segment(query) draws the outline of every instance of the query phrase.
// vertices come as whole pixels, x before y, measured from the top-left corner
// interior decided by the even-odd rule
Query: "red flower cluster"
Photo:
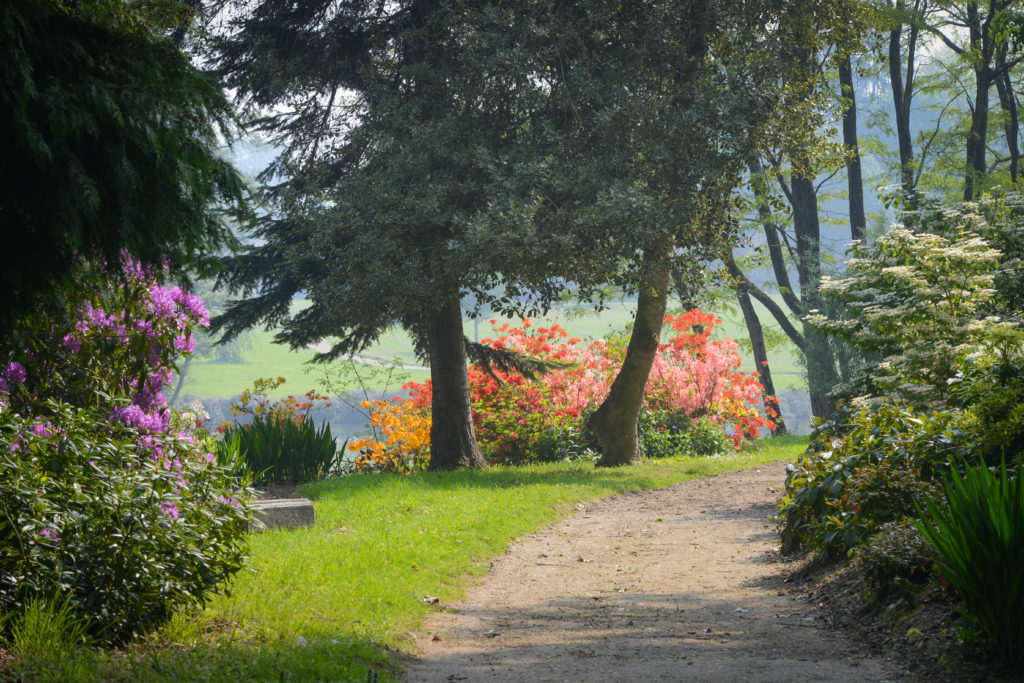
[[[496,371],[497,379],[476,365],[468,371],[475,429],[482,449],[493,460],[529,460],[537,443],[548,436],[582,431],[585,416],[604,400],[625,356],[625,339],[597,340],[585,346],[557,323],[548,327],[535,327],[530,319],[523,320],[520,328],[491,321],[496,337],[482,340],[484,344],[563,365],[532,381],[518,375]],[[722,322],[714,316],[695,309],[677,317],[668,314],[665,321],[673,335],[659,347],[647,387],[645,408],[682,414],[694,422],[703,418],[722,426],[738,446],[744,437],[756,437],[759,428],[773,425],[759,410],[763,390],[756,373],[737,372],[742,362],[732,339],[712,340],[712,332]],[[401,407],[413,418],[430,412],[431,388],[430,381],[421,383],[411,382],[402,387],[410,394]],[[391,408],[389,422],[398,417]]]

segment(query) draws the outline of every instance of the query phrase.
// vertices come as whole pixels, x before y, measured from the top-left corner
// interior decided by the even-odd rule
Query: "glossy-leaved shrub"
[[[932,546],[919,531],[910,517],[905,517],[881,525],[865,544],[857,549],[856,560],[867,590],[869,600],[873,602],[886,598],[899,597],[913,601],[921,588],[933,574],[936,554]]]
[[[0,413],[0,611],[19,612],[36,599],[64,595],[77,618],[86,618],[91,637],[117,643],[168,619],[175,610],[201,603],[245,564],[245,535],[250,515],[244,496],[226,494],[233,485],[230,472],[218,466],[201,442],[190,434],[162,439],[159,448],[147,448],[132,428],[113,423],[100,411],[50,403],[47,420],[27,419],[8,409]]]
[[[211,593],[225,589],[227,580],[244,565],[246,532],[251,514],[246,502],[252,494],[217,463],[210,434],[197,428],[196,417],[171,410],[165,395],[177,362],[194,348],[193,328],[209,323],[203,302],[191,292],[161,284],[164,268],[144,265],[124,254],[121,275],[69,302],[64,316],[31,315],[17,321],[13,334],[0,342],[0,612],[12,615],[4,629],[20,622],[27,605],[66,597],[71,619],[87,621],[89,634],[100,641],[121,642],[166,620],[176,609],[202,603]]]
[[[921,501],[958,453],[964,437],[949,414],[920,412],[904,405],[883,402],[872,409],[841,409],[831,421],[820,424],[813,435],[808,449],[788,470],[785,494],[780,502],[780,521],[783,552],[791,552],[803,547],[819,549],[824,559],[843,557],[871,534],[876,527],[914,511],[916,501]]]

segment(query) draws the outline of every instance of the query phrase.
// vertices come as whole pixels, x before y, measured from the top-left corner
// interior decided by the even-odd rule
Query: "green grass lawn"
[[[260,377],[283,376],[288,380],[275,395],[279,397],[290,394],[302,394],[312,389],[320,389],[316,382],[317,372],[306,373],[315,351],[292,352],[286,347],[272,343],[273,333],[255,329],[251,334],[252,346],[244,352],[244,363],[230,363],[207,361],[192,361],[181,393],[202,397],[231,397],[251,386],[253,380]],[[630,303],[612,302],[603,312],[579,314],[567,309],[554,309],[546,316],[533,319],[537,325],[548,325],[557,322],[572,335],[587,339],[601,338],[610,332],[626,329],[631,323],[635,307]],[[414,356],[412,343],[407,333],[400,328],[392,328],[362,355],[385,363],[397,357],[407,368],[409,379],[420,382],[429,377],[429,370],[412,369],[422,363]],[[807,386],[794,348],[788,346],[770,351],[769,358],[777,390]],[[739,315],[720,314],[724,324],[717,330],[716,337],[744,338],[748,333]],[[464,321],[466,334],[471,338],[477,336],[481,339],[494,335],[486,316],[475,325],[473,320]],[[755,369],[751,354],[741,348],[742,370],[749,372]],[[761,318],[767,326],[770,316],[761,308]],[[520,323],[499,317],[499,325],[505,322]]]
[[[218,596],[199,613],[182,615],[142,643],[116,653],[80,648],[75,655],[37,656],[28,661],[30,680],[203,681],[256,681],[367,680],[367,668],[375,668],[387,680],[400,652],[410,646],[409,632],[417,628],[435,607],[421,601],[422,596],[438,596],[443,604],[459,598],[470,576],[485,572],[491,559],[504,551],[512,539],[547,525],[568,513],[576,503],[622,492],[661,487],[672,483],[782,459],[793,460],[806,445],[806,439],[782,436],[731,457],[707,459],[681,458],[646,462],[632,467],[596,470],[591,463],[554,464],[449,473],[422,473],[411,476],[359,475],[307,485],[302,491],[315,501],[317,525],[305,530],[268,532],[251,537],[252,569],[235,579],[230,597]]]

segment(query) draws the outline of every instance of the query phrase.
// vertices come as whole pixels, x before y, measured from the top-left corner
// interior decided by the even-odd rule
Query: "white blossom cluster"
[[[900,397],[922,405],[943,398],[957,370],[956,359],[979,345],[987,330],[1001,321],[995,316],[982,317],[980,313],[995,295],[994,279],[1000,268],[1002,253],[962,225],[950,236],[918,231],[898,225],[870,246],[855,244],[844,278],[823,277],[820,287],[823,296],[842,303],[846,315],[831,319],[818,310],[811,311],[804,321],[846,341],[877,361],[869,370],[870,381],[881,394]]]

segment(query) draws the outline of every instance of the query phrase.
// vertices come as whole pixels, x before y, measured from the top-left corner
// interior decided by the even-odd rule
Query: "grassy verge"
[[[308,485],[303,492],[315,501],[317,525],[307,530],[263,533],[252,538],[253,570],[235,580],[230,597],[218,597],[199,613],[180,616],[140,645],[115,653],[83,648],[62,656],[22,658],[8,668],[30,680],[205,681],[253,681],[366,680],[368,667],[381,671],[383,680],[396,652],[409,645],[409,635],[433,608],[420,598],[436,595],[444,603],[459,597],[468,576],[485,572],[491,558],[502,552],[511,540],[563,517],[576,503],[622,492],[662,487],[672,483],[782,459],[791,461],[806,445],[806,438],[783,437],[727,458],[706,459],[676,458],[612,470],[597,470],[589,463],[556,464],[450,473],[424,473],[412,476],[356,476]]]

